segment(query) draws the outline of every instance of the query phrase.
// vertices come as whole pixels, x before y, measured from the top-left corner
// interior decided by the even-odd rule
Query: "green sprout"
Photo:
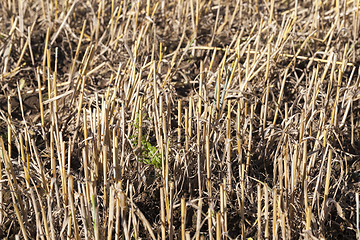
[[[148,140],[147,142],[147,137],[145,133],[143,133],[141,137],[141,143],[142,147],[139,156],[138,155],[138,160],[146,164],[151,164],[155,166],[156,168],[161,169],[162,167],[160,155],[156,147],[152,145]],[[136,129],[134,134],[130,137],[131,142],[133,147],[136,147],[138,143],[137,141],[139,134],[139,116],[137,113],[136,122],[131,125],[135,127],[135,129]]]

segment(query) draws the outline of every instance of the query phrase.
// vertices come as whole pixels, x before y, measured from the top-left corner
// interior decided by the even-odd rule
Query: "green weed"
[[[142,148],[140,149],[140,153],[138,157],[138,160],[146,164],[151,164],[155,166],[156,168],[161,169],[162,163],[161,165],[161,160],[160,155],[156,147],[151,144],[147,139],[147,135],[143,131],[141,138],[141,142]],[[131,141],[133,147],[136,147],[138,143],[139,129],[139,115],[137,114],[135,123],[131,123],[133,124],[131,125],[135,127],[135,131],[133,135],[129,137]]]

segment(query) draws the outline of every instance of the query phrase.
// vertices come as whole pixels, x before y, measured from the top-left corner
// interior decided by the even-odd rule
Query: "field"
[[[5,239],[302,239],[359,239],[360,135],[360,60],[359,56],[360,0],[307,0],[301,1],[247,0],[111,0],[70,0],[1,0],[0,8],[0,238]]]

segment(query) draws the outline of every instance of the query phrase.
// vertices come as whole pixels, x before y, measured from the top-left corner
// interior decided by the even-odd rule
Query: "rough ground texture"
[[[22,239],[106,239],[152,239],[156,238],[181,239],[189,238],[258,239],[266,238],[291,239],[353,239],[359,237],[356,220],[358,215],[360,124],[359,93],[359,0],[321,1],[215,1],[196,0],[120,1],[25,1],[1,1],[0,10],[0,238],[13,239],[18,236]]]

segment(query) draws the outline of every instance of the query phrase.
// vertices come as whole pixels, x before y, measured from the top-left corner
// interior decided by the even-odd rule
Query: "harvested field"
[[[57,0],[2,0],[0,7],[0,238],[9,239],[283,239],[360,239],[359,219],[360,155],[360,45],[358,41],[360,22],[360,0],[316,0],[312,1],[236,0],[154,0],[71,1]]]

